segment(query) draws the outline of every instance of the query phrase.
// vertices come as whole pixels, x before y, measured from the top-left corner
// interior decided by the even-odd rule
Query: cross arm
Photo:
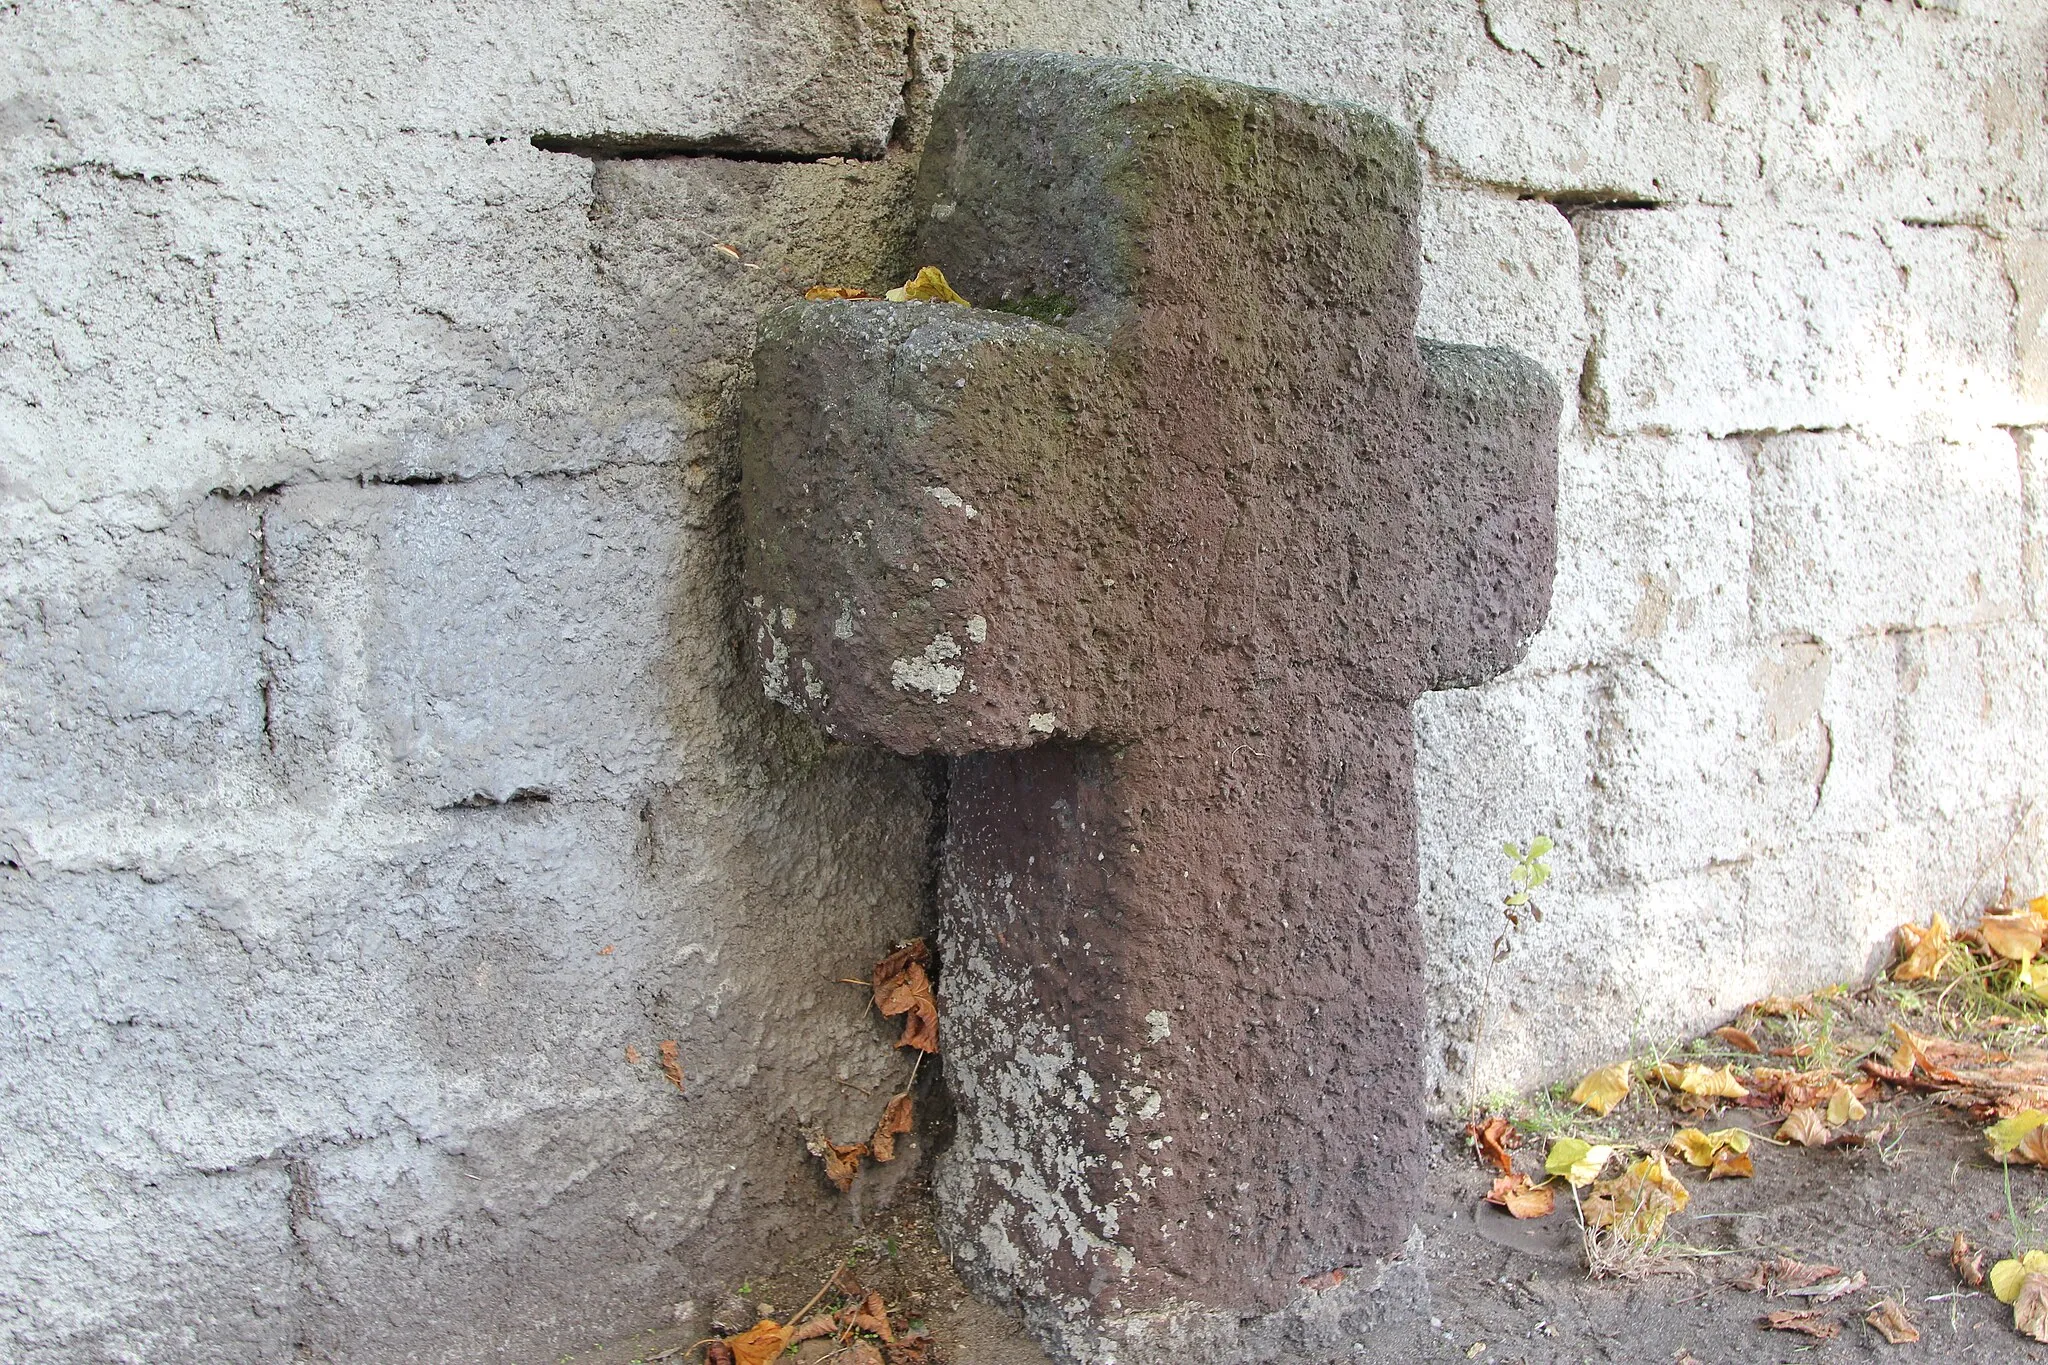
[[[1512,350],[1422,341],[1424,388],[1421,442],[1424,544],[1428,547],[1422,606],[1432,688],[1474,686],[1514,666],[1547,616],[1554,571],[1557,477],[1556,436],[1561,402],[1554,384],[1536,363]]]
[[[793,304],[765,322],[740,415],[748,625],[768,696],[815,717],[831,732],[909,753],[1008,750],[1088,728],[1100,693],[1096,644],[1111,608],[1101,585],[1124,574],[1113,537],[1101,534],[1100,460],[1082,457],[1087,394],[1099,380],[1102,350],[1089,341],[1017,316],[945,304],[830,301]]]

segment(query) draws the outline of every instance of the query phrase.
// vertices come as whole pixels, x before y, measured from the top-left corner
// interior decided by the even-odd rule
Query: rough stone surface
[[[1409,1223],[1421,1107],[1409,701],[1429,686],[1471,685],[1511,667],[1548,606],[1557,396],[1533,363],[1510,352],[1415,343],[1415,163],[1399,133],[1367,113],[1130,63],[1000,53],[961,65],[939,102],[918,185],[919,252],[973,298],[1058,319],[1057,325],[941,303],[810,302],[770,318],[740,418],[748,606],[764,691],[837,734],[952,756],[941,881],[943,1042],[959,1124],[938,1183],[949,1239],[972,1281],[1047,1316],[1108,1319],[1188,1301],[1218,1309],[1276,1309],[1316,1275],[1394,1252]]]
[[[1534,355],[1578,397],[1581,347],[1600,351],[1597,387],[1560,430],[1559,580],[1551,621],[1514,675],[1418,703],[1415,740],[1431,1092],[1445,1105],[1607,1060],[1631,1041],[1715,1024],[1746,995],[1831,981],[1872,963],[1896,919],[2041,882],[2041,720],[2048,205],[2042,7],[1988,0],[1793,6],[1497,0],[1333,7],[1319,0],[708,4],[130,5],[33,0],[1,11],[0,432],[0,904],[8,918],[8,1143],[0,1157],[0,1356],[51,1362],[272,1360],[296,1341],[337,1361],[551,1359],[584,1336],[719,1299],[781,1235],[839,1235],[792,1133],[806,1122],[864,1130],[860,1086],[895,1080],[885,1042],[825,977],[859,974],[875,946],[920,927],[928,800],[906,768],[806,749],[738,675],[722,401],[766,312],[807,283],[896,284],[912,264],[906,211],[921,123],[961,54],[1016,45],[1141,58],[1370,107],[1421,139],[1422,334]],[[476,888],[525,882],[547,858],[583,868],[549,894],[597,913],[624,893],[623,831],[660,878],[632,912],[666,936],[601,960],[643,1011],[620,1036],[726,1049],[681,1100],[643,1066],[565,1100],[528,1074],[482,1077],[433,1021],[475,1021],[452,975],[382,986],[347,958],[309,972],[320,907],[347,904],[360,930],[413,914],[387,867],[442,890],[416,953],[506,919]],[[421,660],[418,715],[467,746],[401,760],[363,706],[411,707],[387,685],[440,608],[404,575],[445,568],[475,591],[492,554],[374,552],[359,579],[338,541],[305,540],[309,574],[266,608],[254,529],[325,482],[357,503],[337,528],[381,537],[503,513],[536,542],[530,571],[446,646],[519,707],[496,754],[465,684]],[[262,977],[273,1028],[364,1011],[413,1024],[293,1062],[289,1106],[217,1172],[143,1130],[188,1095],[227,1131],[269,1102],[202,1090],[266,1040],[204,1010],[189,954],[139,949],[138,905],[201,925],[248,910],[288,964]],[[1872,556],[1874,544],[2001,571],[2011,562],[1992,451],[2007,438],[2020,465],[2021,620],[1964,621],[1966,570],[1913,588]],[[1506,838],[1558,837],[1548,916],[1493,969]],[[1681,726],[1754,726],[1737,775],[1681,789],[1682,750],[1605,714],[1617,697]],[[390,1074],[447,1077],[425,1137],[329,1119]],[[1750,862],[1616,882],[1605,869],[1689,862],[1618,834],[1690,840],[1680,812],[1747,841]],[[1750,601],[1828,609],[1811,561],[1884,610],[1868,621],[1750,625]],[[329,602],[364,635],[345,701],[312,671]],[[1643,799],[1684,804],[1592,830],[1610,752]],[[454,1283],[393,1245],[419,1246],[504,1296],[470,1321],[436,1298]],[[551,592],[573,543],[662,608],[571,573],[583,606]],[[143,1039],[157,1068],[86,1085],[86,1051]],[[349,1214],[347,1239],[309,1227],[283,1161],[321,1160],[316,1220]],[[587,979],[555,964],[525,982],[566,1016],[586,1010]],[[539,775],[551,800],[440,812],[435,805]],[[702,1223],[648,1240],[622,1228],[671,1197]],[[1766,472],[1780,427],[1823,427],[1809,461]],[[293,1222],[322,1240],[321,1281],[279,1262]],[[1580,247],[1641,246],[1631,279],[1587,273]],[[723,147],[797,157],[607,159],[606,150]],[[509,1180],[483,1200],[451,1164],[473,1145]],[[623,740],[561,710],[556,686],[613,708]],[[298,692],[263,734],[265,660]],[[1839,320],[1880,305],[1872,364]],[[331,717],[347,751],[322,759],[307,707]],[[1710,968],[1692,953],[1700,915],[1722,929]],[[805,161],[871,148],[901,122],[883,161]],[[1284,1359],[1280,1326],[1233,1358]],[[1782,782],[1753,822],[1723,806]],[[1854,471],[1892,491],[1868,501],[1840,481]],[[481,1319],[528,1333],[510,1346],[478,1335]],[[1788,706],[1741,699],[1759,676]],[[2001,529],[1963,541],[1974,507]],[[1897,607],[1946,613],[1902,628]]]

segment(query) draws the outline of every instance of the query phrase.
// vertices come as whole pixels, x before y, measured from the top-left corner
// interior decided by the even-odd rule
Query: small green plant
[[[1512,863],[1509,873],[1510,889],[1503,899],[1503,915],[1509,925],[1497,938],[1494,945],[1494,962],[1501,962],[1511,953],[1513,935],[1522,931],[1524,914],[1534,923],[1541,923],[1544,912],[1534,899],[1534,892],[1550,879],[1553,870],[1543,860],[1556,846],[1549,836],[1539,834],[1527,844],[1505,843],[1502,850]]]

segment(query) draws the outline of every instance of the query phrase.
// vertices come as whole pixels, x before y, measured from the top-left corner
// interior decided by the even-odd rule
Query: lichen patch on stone
[[[978,510],[963,500],[957,493],[945,486],[930,486],[924,490],[942,506],[963,512],[968,519],[973,519],[979,516]]]
[[[916,689],[938,697],[950,696],[959,686],[964,677],[964,669],[948,661],[960,658],[962,650],[949,633],[939,633],[923,650],[920,656],[892,660],[891,677],[893,686],[898,689]]]

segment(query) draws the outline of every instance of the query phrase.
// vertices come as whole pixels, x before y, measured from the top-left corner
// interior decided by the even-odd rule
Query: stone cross
[[[1049,1311],[1105,1316],[1186,1302],[1251,1311],[1280,1304],[1307,1278],[1386,1255],[1406,1236],[1424,1176],[1422,983],[1410,703],[1424,690],[1483,681],[1512,664],[1548,609],[1552,567],[1557,393],[1539,369],[1514,353],[1416,342],[1418,160],[1402,132],[1365,110],[1124,62],[1004,52],[965,61],[943,91],[916,184],[917,264],[936,264],[973,304],[805,301],[765,321],[740,414],[746,596],[766,692],[841,737],[949,759],[940,891],[941,1040],[958,1130],[937,1178],[947,1243],[972,1285]]]

